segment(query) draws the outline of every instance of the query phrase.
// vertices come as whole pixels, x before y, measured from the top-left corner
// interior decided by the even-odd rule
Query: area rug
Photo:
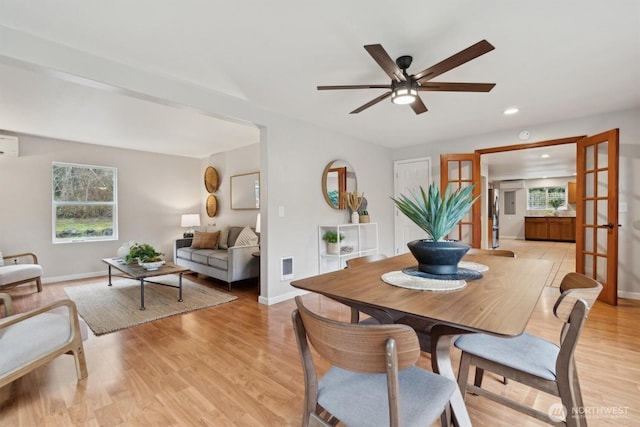
[[[111,281],[113,285],[109,287],[107,281],[85,285],[70,287],[66,287],[65,291],[69,298],[74,301],[81,316],[96,335],[101,335],[174,315],[188,312],[229,302],[238,298],[195,283],[183,277],[183,302],[178,302],[178,288],[151,284],[145,284],[145,310],[140,310],[140,286],[139,281],[118,278]],[[153,278],[154,281],[174,285],[178,285],[178,275],[167,275]]]

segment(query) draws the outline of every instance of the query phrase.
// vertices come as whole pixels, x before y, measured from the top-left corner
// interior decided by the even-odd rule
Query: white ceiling
[[[562,177],[572,177],[576,171],[576,157],[577,151],[576,144],[565,144],[556,146],[532,148],[526,150],[481,154],[481,162],[488,167],[487,176],[493,181]]]
[[[380,145],[395,148],[509,129],[522,129],[544,123],[626,109],[640,106],[640,1],[567,0],[509,1],[364,0],[309,2],[297,0],[264,1],[248,0],[234,2],[211,0],[153,1],[43,0],[0,0],[0,25],[129,66],[246,100],[253,105]],[[257,128],[223,120],[166,102],[131,97],[118,91],[81,85],[38,70],[27,70],[0,56],[0,129],[81,141],[198,157],[259,141]],[[362,47],[366,44],[381,43],[392,58],[405,54],[415,57],[409,72],[416,73],[483,39],[490,41],[497,49],[438,77],[433,81],[494,82],[498,85],[489,93],[420,93],[429,111],[416,116],[409,106],[397,106],[386,100],[354,116],[348,112],[381,94],[383,90],[316,91],[316,85],[387,84],[389,79]],[[501,111],[510,106],[520,107],[520,114],[505,117]]]

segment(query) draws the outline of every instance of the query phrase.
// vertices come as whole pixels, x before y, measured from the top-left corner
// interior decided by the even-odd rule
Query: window
[[[560,200],[560,206],[558,207],[566,209],[567,200],[566,197],[566,187],[533,187],[527,189],[528,198],[527,199],[527,210],[543,210],[554,209],[553,204],[553,200]]]
[[[52,191],[53,243],[61,243],[79,241],[117,240],[117,168],[59,163],[52,163]]]

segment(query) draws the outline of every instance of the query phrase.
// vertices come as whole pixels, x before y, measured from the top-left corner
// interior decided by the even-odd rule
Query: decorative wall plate
[[[219,184],[219,179],[218,174],[216,169],[211,166],[208,166],[205,171],[204,176],[204,182],[206,190],[210,193],[213,193],[217,191]]]
[[[216,215],[217,211],[217,200],[215,196],[216,195],[210,194],[207,199],[206,202],[206,208],[207,214],[209,217],[213,217]]]

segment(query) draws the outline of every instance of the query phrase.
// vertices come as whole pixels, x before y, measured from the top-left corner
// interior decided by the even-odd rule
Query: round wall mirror
[[[322,178],[322,184],[323,196],[330,207],[341,210],[348,208],[340,197],[341,192],[350,192],[357,191],[357,181],[355,172],[352,166],[347,162],[343,160],[334,160],[325,167]]]

